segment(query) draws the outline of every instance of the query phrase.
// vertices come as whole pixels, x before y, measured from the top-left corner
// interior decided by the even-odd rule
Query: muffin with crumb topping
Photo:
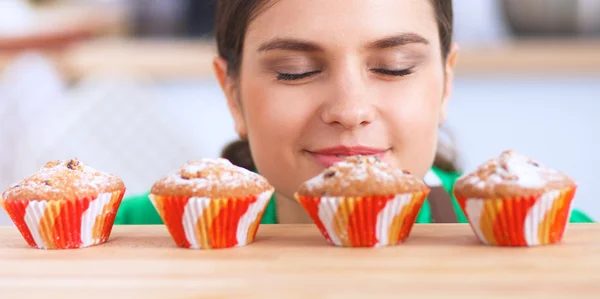
[[[265,209],[273,193],[274,189],[265,178],[255,173],[234,165],[227,160],[219,158],[189,161],[180,166],[177,170],[155,182],[151,190],[150,199],[169,231],[176,244],[181,247],[195,249],[212,249],[244,246],[253,242]]]
[[[114,222],[115,217],[125,191],[125,187],[123,181],[114,175],[98,171],[76,159],[66,161],[58,160],[49,162],[35,173],[10,187],[1,194],[0,203],[12,220],[26,241],[30,246],[42,249],[60,249],[81,248],[99,244],[106,242],[110,235]]]
[[[301,185],[295,196],[316,224],[324,236],[332,245],[348,247],[378,247],[398,244],[404,241],[409,235],[421,207],[430,190],[424,182],[405,171],[393,167],[373,156],[353,156],[335,164]]]
[[[471,173],[464,175],[456,181],[453,191],[459,203],[476,235],[481,242],[488,245],[507,246],[532,246],[557,243],[561,241],[570,214],[572,201],[577,187],[573,179],[564,173],[541,164],[530,158],[510,150],[502,153],[499,157],[488,160]]]

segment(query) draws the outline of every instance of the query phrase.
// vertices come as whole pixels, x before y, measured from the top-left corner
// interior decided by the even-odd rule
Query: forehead
[[[276,0],[263,9],[248,26],[245,41],[245,47],[255,47],[262,42],[274,38],[289,37],[317,41],[327,45],[350,45],[362,43],[393,34],[404,33],[416,33],[428,39],[431,44],[439,44],[437,23],[433,8],[429,0]]]

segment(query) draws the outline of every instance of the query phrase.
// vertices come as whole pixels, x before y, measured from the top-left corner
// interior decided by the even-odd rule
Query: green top
[[[148,197],[148,193],[140,195],[125,197],[122,202],[116,217],[115,224],[130,224],[134,225],[149,224],[164,224]],[[467,223],[467,219],[451,191],[456,181],[460,174],[446,172],[437,168],[433,167],[431,172],[436,175],[442,183],[443,187],[450,195],[457,218],[459,223]],[[266,209],[261,224],[277,224],[275,201],[272,197]],[[430,207],[429,203],[426,199],[417,217],[416,223],[432,223]],[[570,222],[594,222],[591,218],[582,212],[574,209],[570,218]]]

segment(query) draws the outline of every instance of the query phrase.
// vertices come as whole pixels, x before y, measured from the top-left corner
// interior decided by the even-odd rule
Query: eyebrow
[[[367,48],[372,49],[384,49],[396,47],[405,45],[409,44],[418,43],[428,45],[429,41],[420,35],[415,33],[405,33],[401,34],[388,37],[372,42],[367,45]]]
[[[257,51],[264,52],[272,50],[282,50],[302,52],[312,52],[323,51],[323,48],[313,42],[290,38],[277,38],[262,44]],[[413,33],[405,33],[384,38],[367,44],[367,48],[372,49],[383,49],[396,47],[414,43],[418,43],[428,45],[429,41],[420,35]]]
[[[289,38],[278,38],[273,40],[266,42],[261,45],[258,50],[260,52],[264,52],[272,50],[284,50],[302,52],[311,52],[322,51],[321,47],[314,43],[307,41]]]

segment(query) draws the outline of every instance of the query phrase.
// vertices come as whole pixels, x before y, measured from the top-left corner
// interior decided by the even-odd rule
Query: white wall
[[[600,202],[594,198],[597,191],[594,186],[600,182],[597,176],[600,166],[599,142],[596,134],[600,129],[600,119],[597,114],[600,109],[600,77],[574,78],[553,77],[543,78],[531,78],[515,76],[508,78],[458,78],[454,97],[450,107],[449,122],[455,130],[466,171],[471,170],[479,163],[498,154],[505,149],[512,148],[545,164],[562,170],[573,176],[579,185],[574,205],[588,213],[596,220],[600,220]]]
[[[574,177],[580,185],[575,202],[576,207],[584,210],[600,221],[600,204],[595,198],[596,173],[600,166],[599,144],[594,133],[600,130],[600,118],[595,117],[600,108],[600,101],[596,98],[600,93],[600,78],[495,78],[457,78],[453,99],[449,107],[449,124],[457,137],[463,165],[466,171],[472,170],[477,164],[510,148],[531,156],[543,163],[561,169]],[[132,138],[122,139],[120,147],[111,159],[103,160],[95,157],[106,155],[100,147],[71,146],[65,149],[57,148],[51,152],[56,155],[69,155],[74,152],[79,157],[88,157],[83,161],[94,160],[93,166],[122,175],[129,188],[129,193],[145,192],[155,179],[163,175],[165,168],[172,169],[181,161],[202,157],[216,157],[225,143],[235,138],[232,122],[218,86],[213,81],[172,83],[159,86],[138,86],[142,93],[133,92],[134,87],[129,87],[125,98],[142,97],[148,96],[147,101],[152,101],[162,120],[169,123],[168,128],[149,137],[147,131],[137,140]],[[121,109],[119,119],[131,119],[129,126],[137,124],[140,131],[150,123],[148,119],[135,120],[150,114],[140,114],[143,105],[136,109]],[[164,152],[164,148],[150,148],[154,143],[164,141],[184,145],[185,150]],[[140,171],[129,170],[127,164],[120,161],[116,155],[126,157]],[[2,210],[0,214],[0,225],[11,224]],[[142,167],[155,164],[157,159],[161,159],[161,167]],[[106,91],[107,96],[113,97],[123,93]],[[146,153],[140,153],[140,144],[147,144]],[[88,127],[90,134],[103,128]],[[140,159],[146,158],[150,161],[131,161],[136,156]],[[138,152],[128,153],[129,148],[134,148]],[[32,165],[26,172],[35,171]],[[111,129],[112,134],[120,133]],[[136,176],[141,171],[144,176]],[[77,94],[87,94],[81,91]]]
[[[508,77],[487,77],[483,78],[457,77],[453,98],[449,106],[449,124],[457,138],[462,164],[465,171],[473,170],[478,164],[506,149],[512,148],[545,164],[563,170],[575,178],[579,185],[574,207],[583,210],[600,221],[600,201],[595,200],[595,184],[600,184],[595,174],[600,170],[600,144],[593,133],[600,131],[600,117],[596,116],[600,108],[600,77],[550,77],[540,78],[512,76]],[[195,86],[188,86],[188,91],[171,86],[167,89],[162,89],[165,97],[169,97],[171,103],[177,102],[190,108],[185,109],[172,105],[167,105],[173,112],[186,110],[186,116],[176,120],[183,125],[198,127],[198,138],[195,142],[208,155],[217,156],[224,141],[235,138],[230,119],[218,88],[209,81]],[[203,110],[202,118],[193,116]]]
[[[487,77],[483,78],[461,77],[456,79],[453,98],[449,106],[448,124],[456,136],[462,164],[465,171],[473,170],[478,164],[510,148],[532,157],[540,162],[562,170],[573,176],[579,185],[574,207],[584,210],[596,220],[600,220],[600,201],[595,200],[595,184],[600,184],[595,174],[600,170],[600,145],[594,133],[600,131],[600,117],[596,117],[600,109],[600,77],[550,77],[540,78],[512,76],[508,77]],[[218,155],[224,141],[235,137],[225,104],[218,89],[210,81],[190,88],[188,92],[170,86],[169,97],[171,101],[187,105],[186,116],[177,121],[190,126],[198,124],[198,145],[209,155]],[[206,110],[202,117],[193,117],[196,111]],[[169,109],[179,110],[178,106],[172,105]]]

